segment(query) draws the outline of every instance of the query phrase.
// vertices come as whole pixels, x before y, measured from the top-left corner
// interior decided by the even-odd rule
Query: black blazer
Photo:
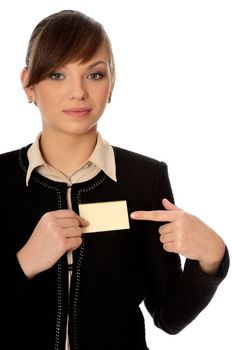
[[[156,326],[171,334],[178,333],[198,315],[210,301],[220,283],[227,274],[229,262],[227,251],[217,276],[210,276],[203,272],[196,261],[187,260],[182,271],[180,257],[176,254],[165,252],[159,240],[158,223],[144,222],[130,220],[130,229],[123,230],[83,234],[83,245],[72,254],[74,259],[70,297],[68,295],[68,267],[66,254],[52,268],[39,274],[29,281],[21,269],[16,257],[17,251],[25,244],[42,215],[46,212],[67,207],[66,197],[67,185],[49,180],[34,171],[27,187],[25,181],[28,162],[26,153],[29,146],[22,149],[0,155],[0,195],[1,235],[0,273],[1,279],[1,326],[0,331],[1,349],[8,350],[22,349],[27,350],[65,350],[66,317],[69,312],[69,324],[71,349],[86,350],[146,350],[144,318],[139,307],[143,300]],[[102,172],[90,181],[73,185],[71,191],[73,210],[78,213],[78,204],[103,201],[126,200],[129,213],[135,210],[162,209],[161,199],[165,197],[173,201],[173,197],[166,164],[138,154],[114,147],[118,182],[114,182]]]

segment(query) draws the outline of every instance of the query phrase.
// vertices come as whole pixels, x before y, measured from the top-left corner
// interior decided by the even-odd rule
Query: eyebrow
[[[98,61],[93,63],[88,67],[91,68],[92,68],[100,64],[102,64],[107,65],[105,61],[100,60]]]

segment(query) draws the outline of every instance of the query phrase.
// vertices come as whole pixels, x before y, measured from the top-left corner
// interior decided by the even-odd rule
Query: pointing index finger
[[[155,210],[151,211],[136,211],[131,213],[130,217],[135,220],[139,220],[156,221],[161,222],[165,221],[169,221],[170,222],[174,220],[176,216],[176,212],[175,211],[159,210]]]

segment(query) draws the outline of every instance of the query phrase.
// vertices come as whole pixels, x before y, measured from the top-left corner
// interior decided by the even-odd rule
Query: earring
[[[108,99],[108,103],[111,103],[111,95]]]
[[[30,97],[28,97],[28,103],[32,103],[32,98]]]

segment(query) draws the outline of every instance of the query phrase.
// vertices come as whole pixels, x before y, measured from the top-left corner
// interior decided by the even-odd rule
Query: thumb
[[[163,197],[162,203],[165,209],[171,211],[175,211],[179,210],[177,211],[182,210],[174,204],[169,201],[168,199],[164,198]]]
[[[80,223],[80,227],[85,227],[89,226],[89,221],[82,217],[79,217]]]

